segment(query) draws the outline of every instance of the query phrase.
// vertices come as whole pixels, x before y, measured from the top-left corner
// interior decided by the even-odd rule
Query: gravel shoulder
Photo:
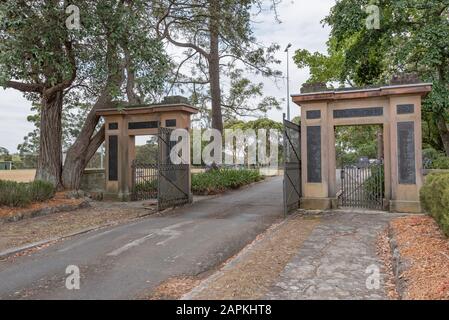
[[[155,213],[155,206],[150,203],[143,202],[131,203],[103,202],[91,202],[88,207],[72,211],[56,213],[50,215],[28,219],[10,223],[0,224],[0,253],[9,249],[43,241],[56,239],[70,235],[90,229],[121,224],[134,219],[151,214]]]

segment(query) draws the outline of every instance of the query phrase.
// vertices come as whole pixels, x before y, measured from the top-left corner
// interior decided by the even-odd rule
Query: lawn
[[[35,169],[32,169],[28,170],[0,170],[0,180],[12,181],[21,182],[29,182],[33,181],[35,176],[36,171]]]

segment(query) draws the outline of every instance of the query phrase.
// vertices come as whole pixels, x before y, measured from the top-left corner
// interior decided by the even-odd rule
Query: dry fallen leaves
[[[437,224],[431,217],[425,216],[414,216],[395,219],[391,223],[391,227],[402,259],[408,263],[408,269],[401,275],[406,284],[406,290],[403,297],[405,299],[419,300],[423,299],[428,300],[449,299],[449,239],[444,236]]]

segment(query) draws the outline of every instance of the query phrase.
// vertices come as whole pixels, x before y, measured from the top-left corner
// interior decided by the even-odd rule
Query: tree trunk
[[[379,128],[379,129],[377,133],[377,159],[379,160],[383,160],[384,158],[384,143],[383,128]]]
[[[104,141],[105,137],[105,131],[104,126],[94,135],[99,119],[95,112],[101,109],[113,107],[112,100],[111,91],[118,90],[123,82],[123,65],[118,53],[117,47],[108,41],[107,53],[108,77],[107,81],[98,98],[88,115],[81,131],[76,140],[67,153],[62,174],[62,181],[65,188],[71,190],[78,190],[80,187],[82,175],[89,161]]]
[[[61,120],[63,100],[63,92],[60,91],[48,97],[42,98],[41,104],[40,135],[39,154],[36,174],[35,179],[51,182],[55,187],[60,188],[62,187],[62,181],[61,177],[62,169],[62,124]]]
[[[210,88],[212,104],[212,128],[219,130],[221,133],[223,130],[223,125],[221,105],[220,73],[219,41],[220,0],[210,0],[210,21],[209,25],[210,31],[210,41],[209,68]]]
[[[67,153],[62,173],[62,180],[64,188],[70,190],[77,190],[80,188],[82,175],[89,161],[93,156],[104,141],[105,137],[105,131],[103,126],[93,137],[99,119],[95,114],[95,108],[93,108],[89,114],[83,127],[83,128],[75,142],[70,148]]]
[[[105,107],[110,102],[110,98],[108,94],[104,93],[99,98],[88,115],[81,131],[75,142],[70,148],[67,153],[62,174],[62,181],[65,189],[74,190],[78,190],[80,187],[82,175],[89,161],[104,141],[105,135],[104,127],[94,135],[99,119],[95,112],[102,107]]]
[[[445,118],[441,116],[436,116],[438,117],[436,121],[439,133],[447,156],[449,156],[449,132],[446,120]]]

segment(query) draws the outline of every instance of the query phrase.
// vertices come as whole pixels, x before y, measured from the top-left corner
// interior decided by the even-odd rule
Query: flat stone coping
[[[417,84],[398,85],[390,86],[383,86],[375,88],[354,89],[348,88],[326,91],[297,94],[291,96],[294,102],[298,104],[322,101],[331,101],[353,99],[360,99],[367,98],[388,96],[410,94],[421,94],[421,96],[426,96],[432,89],[432,83],[419,83]]]

